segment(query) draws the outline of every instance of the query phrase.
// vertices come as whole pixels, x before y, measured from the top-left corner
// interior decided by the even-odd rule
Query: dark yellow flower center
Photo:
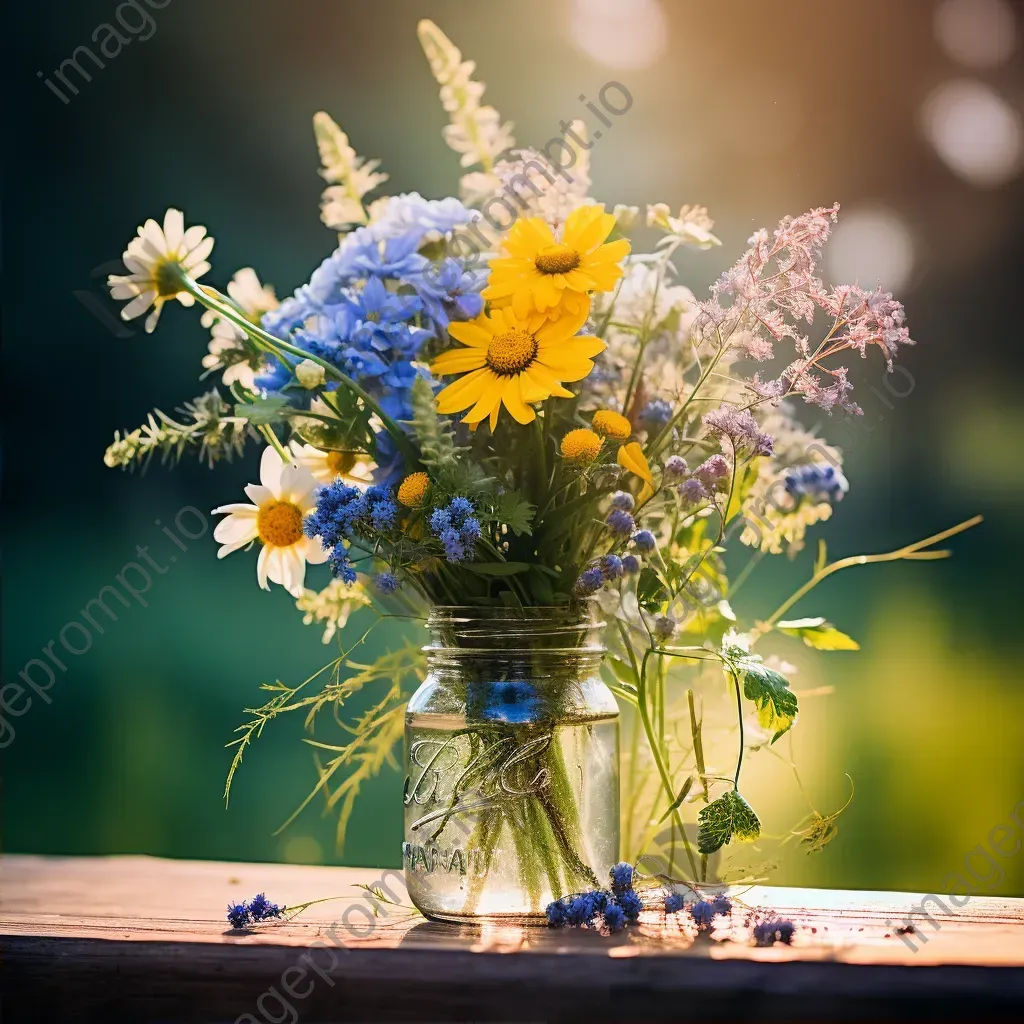
[[[262,506],[259,510],[257,518],[257,527],[260,540],[266,545],[277,547],[288,547],[303,538],[303,517],[299,508],[291,502],[277,501]]]
[[[562,244],[544,246],[535,257],[535,265],[538,271],[545,274],[565,274],[577,268],[580,263],[580,255],[576,250],[569,246]]]
[[[489,344],[486,357],[487,365],[496,373],[503,376],[511,376],[519,373],[532,363],[537,354],[538,346],[535,336],[521,328],[494,336]]]
[[[357,460],[355,454],[347,451],[331,451],[328,455],[326,461],[328,468],[336,475],[345,475],[353,468]]]
[[[158,295],[165,298],[173,297],[183,290],[182,283],[182,269],[177,260],[163,259],[154,267],[153,279]]]

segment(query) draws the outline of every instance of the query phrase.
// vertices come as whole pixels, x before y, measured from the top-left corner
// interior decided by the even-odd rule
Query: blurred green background
[[[145,544],[167,572],[93,644],[22,718],[3,756],[3,847],[9,851],[338,862],[333,823],[313,804],[285,834],[272,835],[316,780],[299,721],[275,723],[245,759],[229,810],[220,797],[230,755],[222,748],[265,679],[300,680],[329,656],[282,591],[260,592],[251,555],[217,561],[209,534],[180,553],[160,531],[187,504],[205,511],[239,497],[258,471],[254,455],[211,473],[193,462],[129,477],[101,463],[114,428],[135,427],[153,405],[169,410],[202,390],[196,379],[208,336],[193,312],[169,308],[155,337],[116,323],[101,283],[139,222],[176,204],[217,238],[210,281],[223,287],[237,268],[252,265],[285,296],[332,250],[333,235],[320,224],[312,113],[325,108],[344,126],[359,153],[382,159],[391,189],[441,197],[457,188],[458,160],[439,138],[444,116],[414,31],[419,17],[432,17],[476,63],[490,102],[515,123],[519,143],[542,145],[611,78],[626,84],[635,103],[592,152],[594,196],[605,202],[707,204],[724,246],[683,258],[681,279],[700,296],[757,227],[838,198],[845,206],[825,272],[893,288],[907,304],[915,348],[891,397],[876,358],[853,367],[865,418],[853,437],[838,419],[821,423],[825,437],[845,448],[852,491],[821,531],[834,555],[891,549],[982,511],[986,523],[956,541],[950,562],[858,568],[830,581],[797,612],[826,615],[863,644],[861,653],[821,655],[780,639],[770,648],[799,667],[798,688],[835,687],[832,695],[808,700],[792,743],[808,793],[823,812],[845,801],[848,771],[858,789],[835,842],[819,856],[784,848],[772,879],[780,883],[942,891],[942,880],[1024,796],[1024,689],[1021,684],[1022,430],[1019,296],[1024,247],[1022,11],[998,0],[832,3],[561,0],[516,3],[169,0],[112,60],[65,105],[41,80],[115,15],[115,0],[39,0],[8,11],[4,261],[5,679],[16,675]],[[399,863],[400,777],[389,770],[358,801],[343,859],[360,865]],[[806,809],[789,771],[772,757],[751,760],[745,785],[769,831],[782,834]],[[737,603],[745,616],[765,615],[806,577],[808,561],[778,558],[757,570]],[[1005,864],[1004,893],[1024,893],[1024,852]]]

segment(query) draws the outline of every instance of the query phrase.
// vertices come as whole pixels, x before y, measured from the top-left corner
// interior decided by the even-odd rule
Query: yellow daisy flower
[[[623,273],[619,264],[631,250],[627,239],[604,242],[617,221],[613,215],[605,213],[603,204],[578,207],[567,218],[561,240],[556,240],[548,224],[538,217],[518,220],[503,243],[509,255],[491,260],[488,286],[481,294],[496,307],[511,306],[518,318],[525,319],[532,312],[546,313],[550,319],[557,319],[564,312],[577,317],[584,306],[589,311],[588,293],[592,291],[611,291]]]
[[[534,330],[529,320],[519,318],[511,308],[494,310],[468,322],[454,322],[449,325],[449,335],[467,347],[443,352],[430,366],[435,375],[461,374],[460,379],[448,385],[437,397],[437,410],[444,415],[469,410],[463,421],[474,426],[489,417],[491,429],[495,428],[502,403],[519,423],[526,424],[535,420],[535,412],[530,406],[551,396],[572,398],[573,394],[561,384],[584,379],[593,369],[593,358],[605,349],[605,343],[592,335],[576,335],[586,317],[563,317],[557,321],[547,321]]]

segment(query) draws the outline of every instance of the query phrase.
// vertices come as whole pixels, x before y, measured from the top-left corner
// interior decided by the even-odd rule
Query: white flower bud
[[[304,359],[295,367],[295,376],[299,384],[304,388],[312,390],[323,385],[325,381],[325,370],[321,365],[309,359]]]

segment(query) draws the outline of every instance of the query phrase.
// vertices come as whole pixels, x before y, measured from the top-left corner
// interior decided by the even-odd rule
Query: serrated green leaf
[[[798,712],[797,696],[790,690],[787,679],[778,672],[768,667],[756,656],[750,656],[737,662],[735,667],[742,673],[744,680],[743,692],[745,697],[753,701],[757,709],[759,722],[763,728],[774,733],[772,739],[773,743],[793,726]]]
[[[281,420],[283,411],[288,407],[288,399],[278,396],[261,399],[256,399],[252,403],[236,404],[235,409],[235,415],[246,420],[255,425],[269,425]]]
[[[799,637],[810,647],[823,651],[844,650],[859,650],[859,644],[822,617],[817,617],[777,622],[775,629],[785,634]]]
[[[492,514],[497,521],[507,526],[516,537],[531,534],[531,524],[536,510],[534,506],[523,498],[519,491],[507,491],[493,498]]]
[[[731,790],[713,801],[701,810],[698,816],[698,851],[704,855],[712,854],[734,839],[740,842],[753,842],[760,836],[760,822],[752,808],[736,790]]]

